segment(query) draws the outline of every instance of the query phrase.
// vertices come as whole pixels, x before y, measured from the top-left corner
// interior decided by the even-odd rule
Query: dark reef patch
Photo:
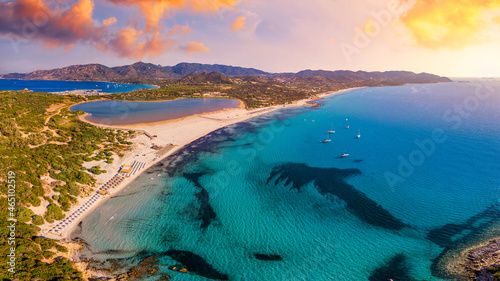
[[[195,274],[206,278],[218,280],[229,280],[228,275],[218,271],[203,258],[196,254],[188,251],[176,250],[169,250],[165,252],[154,253],[145,251],[131,252],[131,256],[124,258],[115,258],[102,261],[91,259],[85,259],[90,269],[97,271],[105,272],[111,275],[116,275],[127,276],[128,280],[142,280],[156,276],[162,276],[166,273],[160,271],[160,267],[172,266],[176,264],[165,264],[161,259],[167,256],[179,263],[188,270],[191,274]],[[124,250],[106,250],[108,251],[98,253],[122,254]]]
[[[199,210],[197,219],[202,221],[201,228],[205,228],[209,226],[212,222],[212,221],[216,219],[216,214],[213,209],[209,202],[209,193],[205,190],[207,189],[202,189],[200,192],[196,193],[196,197],[197,197],[201,204]]]
[[[208,173],[197,172],[199,173],[184,173],[183,176],[188,180],[192,182],[199,190],[195,195],[198,200],[200,204],[198,211],[197,219],[201,221],[201,228],[207,228],[217,216],[209,202],[209,194],[207,190],[201,185],[199,181],[201,177]]]
[[[205,259],[193,253],[188,251],[174,250],[170,250],[164,253],[164,254],[169,256],[173,259],[185,266],[191,272],[206,278],[214,279],[219,280],[229,280],[228,275],[221,273],[212,267],[211,265],[207,263]]]
[[[283,259],[280,255],[274,254],[263,254],[255,253],[254,256],[256,259],[266,261],[282,261]]]
[[[374,270],[370,277],[369,276],[369,281],[386,281],[390,280],[405,281],[415,281],[417,280],[412,278],[407,274],[408,270],[406,263],[406,258],[403,254],[399,254],[395,256],[384,265]]]
[[[400,230],[408,225],[391,215],[388,211],[346,182],[347,177],[348,178],[362,173],[357,169],[316,168],[305,164],[293,163],[288,163],[275,167],[267,180],[268,185],[274,178],[275,185],[285,180],[285,185],[293,184],[290,189],[296,189],[300,192],[301,187],[312,182],[321,194],[331,194],[336,196],[345,202],[347,210],[365,222],[375,226],[396,230]]]
[[[107,250],[106,250],[98,252],[92,252],[92,254],[116,255],[122,255],[134,253],[136,251],[130,250],[113,249],[109,249]]]
[[[199,181],[201,177],[202,177],[208,174],[209,173],[203,172],[198,172],[196,173],[184,173],[183,176],[185,178],[191,182],[198,188],[203,188]]]
[[[353,162],[355,163],[359,163],[363,161],[362,159],[354,159]]]

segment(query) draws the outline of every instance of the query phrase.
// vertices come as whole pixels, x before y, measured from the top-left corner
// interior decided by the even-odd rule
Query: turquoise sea
[[[476,81],[357,89],[321,100],[323,107],[284,109],[218,130],[192,143],[181,151],[152,167],[131,184],[84,219],[72,236],[87,243],[81,256],[104,262],[115,259],[123,265],[134,266],[146,257],[156,256],[161,270],[142,279],[157,280],[163,272],[171,275],[177,280],[460,280],[443,269],[447,260],[464,247],[495,235],[499,236],[500,152],[500,81]],[[173,272],[166,266],[181,263],[190,270],[188,274]],[[336,130],[330,143],[321,143],[330,129]],[[340,154],[348,152],[350,157],[341,158]]]
[[[236,108],[239,104],[239,100],[219,98],[214,99],[204,98],[194,98],[192,99],[180,99],[168,101],[148,102],[140,102],[118,101],[111,100],[90,102],[74,105],[69,109],[73,111],[80,110],[92,114],[85,118],[92,122],[110,125],[118,125],[142,123],[147,123],[179,118],[196,114],[216,111],[228,108]]]
[[[83,81],[68,81],[46,80],[29,80],[7,79],[0,79],[0,90],[11,90],[15,91],[27,89],[37,92],[59,92],[77,90],[97,90],[103,93],[112,93],[129,92],[135,90],[149,88],[156,88],[156,86],[146,85],[120,84],[119,83]]]

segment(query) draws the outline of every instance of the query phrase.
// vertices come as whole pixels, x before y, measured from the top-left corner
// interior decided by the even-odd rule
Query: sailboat
[[[327,132],[328,134],[332,134],[335,133],[335,130],[333,126],[333,122],[332,125],[332,129]]]
[[[346,117],[347,124],[348,125],[344,128],[349,129],[349,125],[348,120]]]
[[[350,156],[349,155],[349,154],[347,150],[347,149],[346,147],[346,152],[341,154],[341,156],[342,158]]]
[[[326,139],[321,142],[326,143],[332,142],[331,141],[330,136],[329,138],[330,133],[327,133],[327,139]]]
[[[361,137],[360,132],[360,130],[358,130],[358,133],[357,138],[360,138]]]

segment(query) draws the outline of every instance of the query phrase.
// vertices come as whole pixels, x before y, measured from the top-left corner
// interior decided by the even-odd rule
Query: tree
[[[53,223],[55,219],[56,220],[60,220],[64,218],[65,217],[61,209],[58,205],[54,204],[50,204],[47,208],[47,210],[45,214],[45,218],[49,223]]]
[[[94,166],[90,168],[89,171],[90,172],[96,175],[103,174],[101,173],[106,173],[106,171],[105,170],[101,170],[101,167],[99,166]]]
[[[80,194],[80,189],[78,185],[79,184],[73,183],[75,182],[71,182],[69,183],[68,184],[68,193],[72,195],[77,196]]]
[[[17,208],[17,218],[19,222],[25,223],[30,221],[32,216],[34,215],[33,211],[25,207],[21,206]]]
[[[34,215],[32,218],[32,223],[36,225],[43,225],[45,221],[44,220],[42,216],[38,215]]]

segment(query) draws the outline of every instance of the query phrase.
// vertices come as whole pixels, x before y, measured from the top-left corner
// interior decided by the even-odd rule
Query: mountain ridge
[[[310,81],[336,83],[342,83],[362,81],[389,81],[394,84],[403,83],[417,83],[450,82],[449,78],[427,73],[416,73],[408,71],[376,71],[372,72],[343,70],[303,70],[296,73],[272,73],[252,68],[215,64],[188,63],[183,62],[173,66],[162,66],[158,64],[138,62],[128,65],[110,67],[100,64],[71,65],[66,67],[47,70],[38,70],[27,73],[12,73],[0,75],[2,79],[48,80],[85,81],[100,81],[119,82],[124,81],[141,82],[138,80],[176,80],[181,81],[188,76],[196,74],[208,74],[216,72],[228,77],[266,77],[283,81]],[[188,79],[190,83],[201,80],[205,76],[213,80],[216,74]],[[228,80],[220,77],[216,79]]]

